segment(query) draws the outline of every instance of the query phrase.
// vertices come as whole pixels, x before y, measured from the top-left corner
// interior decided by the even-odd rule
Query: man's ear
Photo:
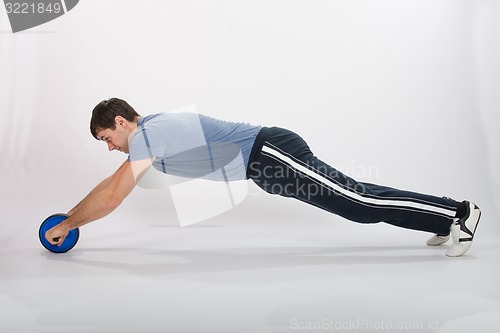
[[[126,119],[121,116],[116,116],[115,119],[116,126],[120,126],[120,127],[125,125],[127,124]]]

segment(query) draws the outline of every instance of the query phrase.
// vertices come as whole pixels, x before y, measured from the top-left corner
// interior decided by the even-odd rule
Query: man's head
[[[110,98],[112,99],[101,101],[93,110],[90,125],[90,130],[93,136],[97,139],[107,142],[109,150],[118,150],[128,154],[128,138],[130,134],[137,126],[137,120],[141,117],[126,101],[116,98]]]

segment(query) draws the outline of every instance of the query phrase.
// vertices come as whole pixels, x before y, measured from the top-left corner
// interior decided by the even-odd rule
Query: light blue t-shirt
[[[199,114],[185,112],[187,113],[162,113],[146,116],[139,119],[137,130],[129,139],[129,160],[131,161],[154,158],[153,167],[161,172],[187,178],[199,178],[215,180],[240,180],[245,179],[250,154],[257,135],[262,127],[243,123],[227,122]]]

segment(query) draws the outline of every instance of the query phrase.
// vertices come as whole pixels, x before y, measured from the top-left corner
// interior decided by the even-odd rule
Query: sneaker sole
[[[434,235],[434,236],[427,240],[426,244],[429,246],[439,246],[444,244],[449,240],[450,236],[442,236]]]

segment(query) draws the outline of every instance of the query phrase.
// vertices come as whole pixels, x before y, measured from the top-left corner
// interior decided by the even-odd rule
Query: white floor
[[[0,333],[29,332],[253,332],[329,332],[336,331],[381,332],[500,332],[500,268],[500,246],[491,216],[483,218],[474,244],[466,256],[454,259],[444,256],[446,246],[432,248],[424,245],[428,234],[400,229],[381,224],[368,226],[351,223],[322,211],[286,200],[263,208],[253,199],[216,218],[185,228],[154,215],[145,216],[122,209],[104,220],[81,228],[80,242],[67,254],[53,254],[42,248],[37,239],[37,221],[32,222],[34,233],[21,241],[0,248]]]

